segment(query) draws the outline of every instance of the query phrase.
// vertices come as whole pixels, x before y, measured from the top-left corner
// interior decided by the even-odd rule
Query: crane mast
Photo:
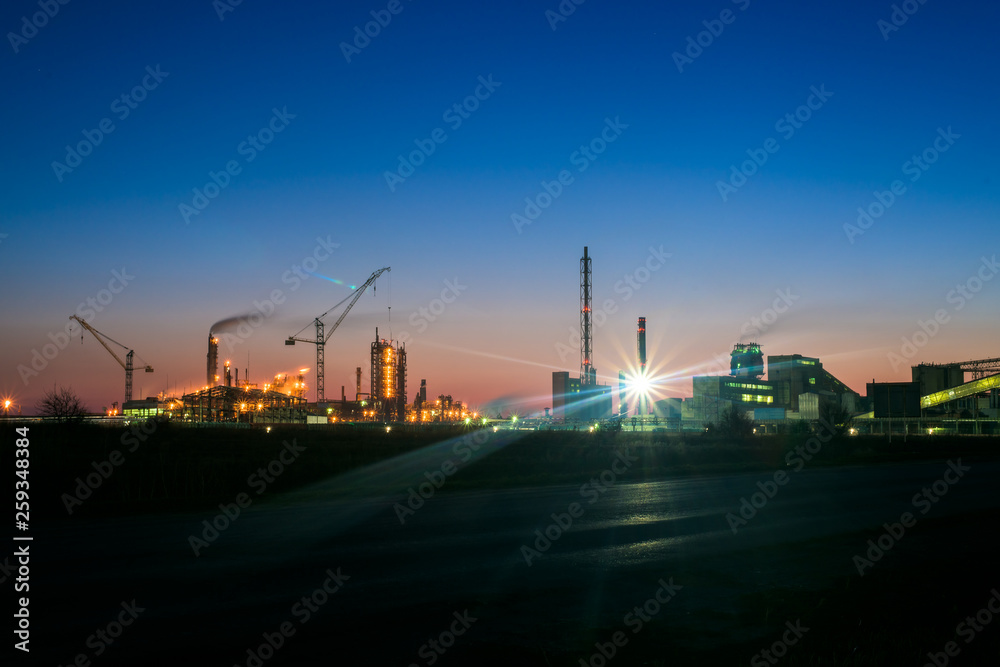
[[[134,351],[93,328],[85,321],[73,314],[70,319],[77,321],[80,325],[92,334],[98,341],[124,369],[126,374],[125,395],[125,402],[132,401],[133,377],[133,361]],[[117,355],[105,341],[105,339],[127,350],[124,361]],[[148,373],[155,372],[151,366],[146,365],[143,370]]]
[[[372,285],[383,272],[390,271],[391,267],[384,267],[377,270],[353,293],[317,317],[314,321],[316,336],[314,340],[297,337],[298,334],[288,337],[285,342],[286,345],[293,345],[297,342],[316,344],[317,394],[317,402],[325,402],[325,344],[337,329],[353,306],[368,287]],[[348,300],[348,305],[340,316],[327,332],[323,320],[325,316]]]

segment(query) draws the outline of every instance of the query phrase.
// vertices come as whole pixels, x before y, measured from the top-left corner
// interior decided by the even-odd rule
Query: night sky
[[[910,364],[998,357],[995,330],[1000,291],[997,223],[998,4],[981,2],[801,2],[501,2],[230,2],[205,0],[51,3],[10,0],[0,9],[3,149],[0,230],[3,329],[0,387],[29,413],[45,389],[70,385],[94,411],[122,399],[125,374],[90,335],[60,336],[75,312],[157,369],[135,375],[135,397],[190,391],[204,385],[206,340],[213,322],[261,309],[251,334],[219,352],[261,383],[278,373],[315,366],[314,346],[282,344],[383,266],[392,267],[361,299],[327,345],[327,397],[352,394],[355,366],[367,367],[373,332],[407,341],[409,401],[425,377],[430,394],[526,414],[551,405],[551,371],[578,372],[579,258],[589,245],[594,277],[595,365],[604,382],[635,365],[635,319],[646,316],[650,365],[662,377],[660,396],[689,396],[692,375],[716,372],[735,342],[757,339],[766,354],[817,355],[831,372],[863,395],[867,381],[910,380]]]

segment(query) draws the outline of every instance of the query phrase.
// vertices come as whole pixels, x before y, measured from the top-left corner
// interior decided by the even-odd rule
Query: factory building
[[[395,346],[393,341],[379,338],[376,327],[375,340],[371,345],[371,374],[370,411],[375,419],[389,422],[406,420],[406,351],[403,345]]]
[[[219,385],[184,395],[181,399],[180,417],[183,421],[200,422],[263,424],[283,423],[306,423],[307,413],[306,399],[271,390],[264,390],[247,386],[237,387]]]
[[[427,423],[436,422],[459,422],[478,417],[478,413],[470,412],[469,408],[460,401],[455,401],[451,395],[441,395],[434,401],[421,400],[418,394],[418,400],[407,410],[407,421]]]
[[[788,419],[818,420],[824,404],[830,403],[841,406],[853,414],[859,409],[860,396],[822,367],[820,359],[797,354],[767,356],[767,379],[763,379],[765,372],[764,358],[760,345],[756,343],[734,345],[730,358],[730,376],[697,376],[692,378],[693,396],[683,403],[683,420],[699,423],[717,422],[724,411],[732,407],[751,413],[754,418],[763,421],[775,421]]]
[[[759,379],[765,374],[764,360],[761,348],[757,343],[741,344],[737,343],[731,353],[730,364],[731,375],[737,377]]]
[[[872,411],[859,416],[854,422],[860,431],[869,433],[988,434],[1000,433],[1000,357],[942,364],[922,363],[911,368],[912,382],[873,382],[868,384],[868,397]]]
[[[775,388],[771,382],[751,378],[731,376],[696,376],[692,378],[693,396],[683,402],[683,420],[700,422],[718,422],[721,415],[732,406],[745,411],[751,411],[755,409],[775,406]]]
[[[859,395],[830,373],[824,369],[819,359],[795,354],[771,356],[767,358],[768,378],[777,391],[776,403],[793,411],[800,411],[800,397],[817,395],[826,400],[836,400],[843,407],[852,413],[859,410]]]
[[[571,418],[572,407],[579,401],[580,383],[578,378],[571,378],[569,372],[552,372],[552,390],[553,400],[552,415],[556,420]],[[571,408],[568,412],[567,406]]]
[[[583,386],[580,379],[572,377],[568,372],[553,372],[552,377],[553,406],[552,411],[552,417],[557,420],[582,420],[586,421],[607,419],[611,416],[612,408],[612,387],[608,385]]]

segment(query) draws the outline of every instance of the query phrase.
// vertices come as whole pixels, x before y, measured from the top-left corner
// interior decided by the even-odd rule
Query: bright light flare
[[[352,285],[346,285],[343,281],[336,279],[328,277],[317,272],[307,271],[311,275],[315,276],[339,285],[345,285],[352,290],[356,290],[358,286]]]

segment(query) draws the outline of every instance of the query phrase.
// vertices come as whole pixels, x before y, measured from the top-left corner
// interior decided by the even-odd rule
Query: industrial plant
[[[221,377],[219,373],[219,355],[220,331],[243,323],[242,317],[218,321],[210,327],[207,342],[205,385],[199,390],[176,397],[162,395],[132,401],[132,367],[133,351],[129,350],[124,363],[106,344],[110,339],[82,322],[126,370],[126,396],[121,414],[128,417],[158,417],[189,423],[261,425],[274,424],[318,424],[342,422],[417,423],[439,423],[467,421],[480,415],[449,395],[441,394],[434,400],[428,400],[426,379],[422,379],[412,404],[407,401],[407,351],[402,343],[380,337],[376,327],[369,358],[369,392],[362,391],[362,366],[356,367],[356,387],[350,400],[343,385],[338,399],[327,399],[325,389],[325,348],[331,337],[363,294],[390,267],[377,270],[350,295],[317,317],[305,327],[285,340],[285,345],[308,343],[316,346],[315,403],[308,400],[307,367],[295,373],[280,373],[264,384],[251,382],[249,368],[244,368],[242,381],[239,369],[226,359]],[[346,303],[346,307],[329,328],[324,318]],[[301,335],[308,327],[315,327],[315,338],[305,338]],[[147,365],[144,370],[151,373],[153,368]]]
[[[794,353],[765,356],[758,341],[736,343],[730,352],[729,375],[692,376],[692,396],[653,400],[651,392],[659,380],[649,376],[646,341],[647,317],[637,318],[636,361],[634,371],[618,370],[618,411],[613,413],[610,387],[599,384],[593,363],[592,310],[592,260],[587,246],[580,261],[580,378],[571,377],[569,371],[552,372],[552,412],[550,422],[553,427],[574,428],[608,421],[632,430],[698,432],[719,421],[726,412],[734,409],[753,420],[758,434],[780,433],[796,422],[812,425],[834,413],[851,421],[853,432],[882,433],[1000,433],[1000,358],[912,367],[913,383],[869,383],[865,398],[834,376],[818,358]],[[634,411],[630,416],[629,401],[634,402]]]
[[[522,416],[517,428],[599,428],[603,423],[633,431],[701,432],[734,409],[753,421],[756,434],[781,433],[798,423],[814,427],[833,414],[850,425],[852,433],[1000,433],[1000,358],[944,363],[922,363],[912,367],[912,382],[868,383],[863,397],[829,371],[818,357],[789,353],[766,356],[759,341],[737,342],[729,352],[729,372],[691,377],[691,397],[655,398],[661,378],[650,377],[647,343],[647,316],[637,316],[635,366],[617,370],[617,411],[611,383],[602,383],[594,363],[593,266],[588,246],[579,261],[579,373],[558,369],[551,373],[552,407],[541,414]],[[70,317],[89,332],[125,371],[124,401],[105,410],[108,417],[162,418],[193,424],[266,425],[270,424],[395,423],[423,424],[465,422],[481,417],[477,411],[443,393],[429,400],[426,379],[422,379],[412,401],[408,400],[407,349],[402,342],[380,336],[376,326],[366,362],[356,366],[353,392],[341,385],[339,398],[328,398],[325,388],[325,347],[358,300],[391,267],[382,267],[341,301],[283,340],[287,347],[302,343],[316,345],[315,387],[309,388],[309,368],[279,373],[262,383],[252,381],[248,366],[241,370],[226,359],[220,372],[219,342],[233,326],[245,326],[245,316],[217,321],[208,330],[204,386],[181,396],[133,397],[133,369],[153,373],[152,365],[135,362],[136,352],[74,316]],[[331,325],[325,319],[343,305],[343,310]],[[363,389],[363,368],[367,368],[368,392]],[[315,337],[303,336],[312,327]]]

